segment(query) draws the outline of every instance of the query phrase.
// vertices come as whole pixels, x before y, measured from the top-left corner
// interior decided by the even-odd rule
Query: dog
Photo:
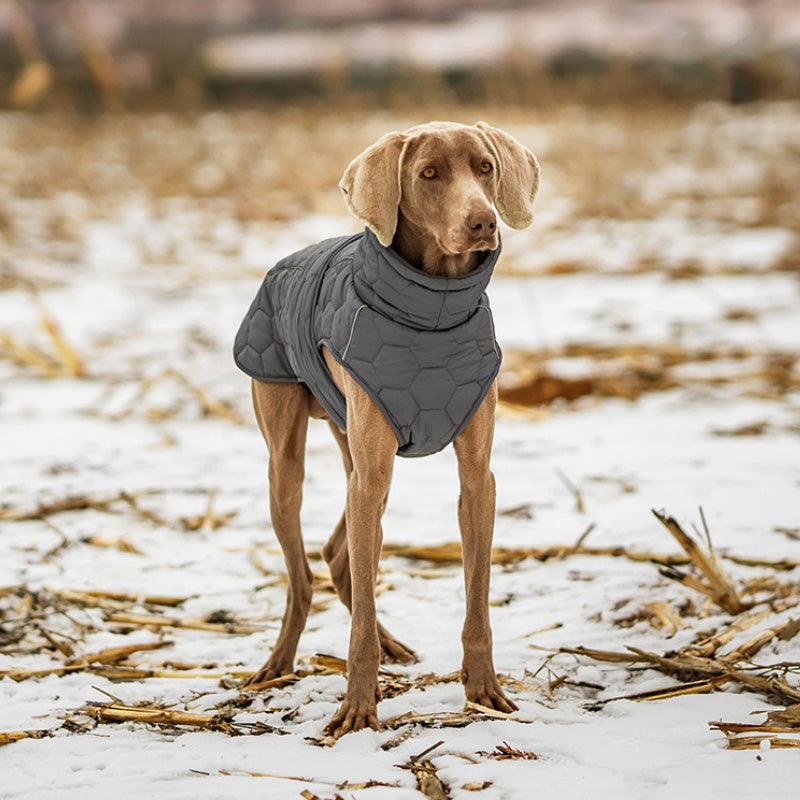
[[[500,251],[497,215],[513,229],[531,225],[540,169],[533,154],[506,132],[481,122],[471,125],[435,121],[384,136],[350,162],[339,185],[349,211],[366,226],[362,234],[328,240],[287,257],[270,270],[239,331],[234,349],[237,364],[251,376],[255,415],[269,452],[269,491],[271,522],[284,554],[288,575],[287,601],[279,635],[268,661],[246,682],[250,688],[292,672],[297,645],[308,614],[312,593],[312,576],[304,550],[300,522],[306,432],[309,418],[327,419],[340,449],[347,478],[346,508],[323,552],[338,596],[351,612],[346,694],[325,730],[334,737],[367,727],[378,729],[378,671],[381,661],[415,662],[415,653],[392,636],[377,620],[374,591],[382,540],[381,517],[388,497],[395,455],[418,456],[439,450],[453,442],[461,487],[458,508],[466,588],[461,678],[468,700],[505,713],[518,708],[503,692],[494,669],[488,603],[496,485],[490,468],[500,355],[484,290]]]

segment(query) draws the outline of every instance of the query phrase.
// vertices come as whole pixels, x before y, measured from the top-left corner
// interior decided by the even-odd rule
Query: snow
[[[186,629],[122,631],[90,607],[42,623],[76,640],[80,654],[164,637],[172,646],[140,655],[141,663],[215,664],[214,675],[257,669],[275,640],[283,607],[282,558],[267,520],[264,448],[250,413],[248,384],[229,357],[232,337],[266,267],[281,255],[325,236],[354,229],[346,217],[307,215],[287,225],[244,226],[178,200],[154,214],[147,199],[133,197],[98,220],[79,202],[59,201],[80,227],[82,258],[61,268],[59,281],[39,291],[41,302],[87,367],[87,379],[45,378],[6,359],[0,361],[0,507],[23,508],[77,494],[108,498],[123,490],[164,523],[153,523],[125,505],[56,514],[46,521],[0,522],[0,586],[186,596],[180,609],[158,612],[196,619],[221,608],[264,629],[244,637]],[[492,568],[492,616],[497,670],[518,681],[507,690],[521,709],[512,719],[477,718],[465,727],[410,726],[349,734],[329,748],[315,743],[345,689],[340,674],[312,674],[237,711],[236,722],[264,722],[286,733],[233,737],[211,731],[174,731],[130,723],[100,725],[80,734],[61,726],[65,716],[111,695],[130,705],[145,701],[208,714],[239,694],[234,684],[204,677],[156,677],[121,683],[85,672],[0,683],[0,731],[50,729],[52,737],[0,746],[0,798],[21,798],[298,798],[304,789],[324,798],[418,798],[413,774],[399,765],[441,741],[429,756],[455,800],[525,798],[555,791],[561,798],[780,798],[798,773],[792,750],[731,751],[710,720],[742,721],[773,707],[760,695],[728,690],[647,703],[616,699],[590,711],[587,704],[671,684],[664,675],[556,652],[561,647],[676,649],[730,619],[713,605],[701,616],[702,597],[660,575],[656,566],[619,558],[578,555]],[[771,395],[733,383],[708,383],[718,370],[749,371],[738,362],[686,364],[680,386],[630,401],[612,398],[557,405],[533,419],[499,415],[492,461],[499,491],[495,543],[504,547],[571,546],[593,524],[586,545],[676,554],[677,547],[650,512],[663,507],[690,530],[702,506],[717,552],[769,559],[800,559],[800,543],[779,530],[798,527],[800,395]],[[795,235],[783,227],[740,228],[665,218],[656,220],[580,221],[560,244],[590,267],[570,274],[546,274],[547,263],[562,261],[557,227],[505,233],[507,253],[537,253],[520,273],[498,275],[489,290],[502,347],[541,350],[579,342],[749,348],[755,353],[798,350],[797,274],[774,269]],[[407,678],[459,669],[464,590],[460,567],[383,558],[377,608],[387,627],[419,654],[419,664],[387,668]],[[398,459],[384,529],[386,543],[434,545],[456,540],[457,478],[452,450],[424,459]],[[309,436],[303,523],[308,549],[319,550],[337,521],[345,494],[338,452],[324,424],[313,424]],[[348,613],[329,595],[320,595],[297,653],[346,656]],[[453,681],[415,688],[380,702],[379,718],[460,711],[463,688]],[[38,305],[22,287],[0,290],[0,330],[47,350]],[[643,620],[619,624],[653,601],[696,607],[672,637]],[[643,246],[662,250],[667,266],[691,249],[705,273],[690,280],[671,279],[668,270],[637,271]],[[47,669],[63,660],[57,654],[16,652],[0,649],[0,669]],[[179,520],[206,513],[212,491],[214,512],[236,515],[217,530],[188,530]],[[205,414],[189,383],[230,406],[246,423]],[[798,662],[800,644],[790,641],[767,646],[761,662]],[[486,756],[502,743],[538,755],[536,760],[494,760]],[[724,562],[735,582],[771,572]],[[90,544],[91,537],[131,543],[138,553]],[[758,436],[718,435],[751,423],[765,423]],[[753,318],[733,319],[726,312],[746,308]],[[581,511],[564,478],[581,492]],[[501,513],[524,504],[528,516]],[[197,227],[205,227],[207,248],[198,243]]]

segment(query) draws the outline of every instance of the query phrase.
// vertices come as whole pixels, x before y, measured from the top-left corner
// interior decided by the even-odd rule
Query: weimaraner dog
[[[398,427],[375,399],[381,393],[356,377],[334,345],[325,340],[316,342],[317,355],[345,402],[339,424],[303,378],[254,379],[252,385],[255,414],[269,451],[269,493],[272,525],[283,550],[288,571],[288,597],[280,633],[269,660],[247,681],[250,688],[291,672],[298,642],[306,621],[312,594],[312,576],[302,543],[300,520],[306,432],[309,417],[327,419],[341,451],[348,482],[345,512],[323,550],[338,596],[351,612],[347,687],[343,702],[325,729],[335,737],[367,727],[377,729],[378,672],[380,661],[413,662],[416,655],[387,632],[377,621],[374,591],[382,540],[381,517],[387,500],[395,455],[400,453]],[[339,184],[350,212],[367,226],[364,236],[393,263],[401,263],[414,284],[416,274],[426,286],[458,286],[500,249],[495,208],[505,223],[515,228],[527,227],[533,220],[532,204],[538,188],[539,170],[535,156],[507,133],[481,122],[473,126],[434,122],[386,135],[354,159]],[[503,693],[494,668],[488,602],[496,488],[490,464],[496,402],[495,368],[452,440],[457,457],[460,486],[458,509],[466,587],[466,614],[462,633],[463,655],[461,678],[468,700],[507,713],[517,708]],[[468,320],[491,317],[484,296]],[[492,334],[491,358],[500,359]],[[438,375],[435,364],[426,375]]]

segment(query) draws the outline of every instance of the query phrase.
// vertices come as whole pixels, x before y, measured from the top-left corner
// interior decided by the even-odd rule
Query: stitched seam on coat
[[[492,313],[490,307],[482,302],[478,304],[478,308],[484,309],[488,315],[492,334],[493,348],[498,358],[502,358],[502,355],[498,347],[494,322]]]

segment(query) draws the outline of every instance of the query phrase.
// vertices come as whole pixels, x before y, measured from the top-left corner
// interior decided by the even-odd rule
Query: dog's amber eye
[[[493,165],[489,162],[483,162],[481,165],[480,169],[483,174],[489,174],[493,169]]]
[[[421,174],[423,178],[430,179],[436,177],[436,169],[432,167],[428,167],[423,170]]]

